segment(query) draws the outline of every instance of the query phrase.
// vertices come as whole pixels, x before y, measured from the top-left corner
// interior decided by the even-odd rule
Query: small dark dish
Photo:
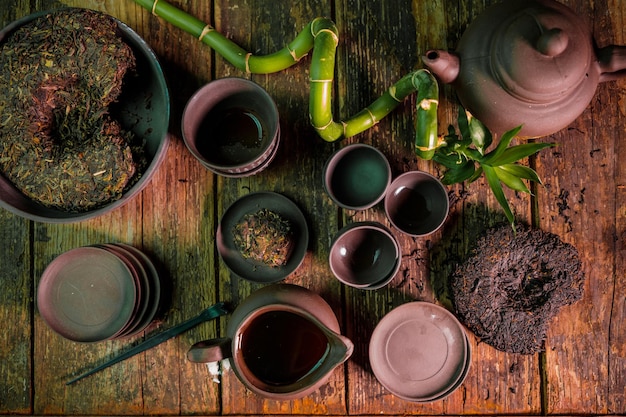
[[[286,197],[280,194],[272,192],[255,192],[242,197],[233,203],[225,212],[218,227],[216,237],[218,252],[229,270],[240,277],[253,282],[262,283],[269,283],[281,281],[297,269],[303,261],[308,247],[309,233],[305,217],[296,204]],[[290,222],[292,226],[293,249],[285,265],[273,267],[245,258],[238,249],[234,241],[233,230],[243,217],[262,209],[271,210]]]

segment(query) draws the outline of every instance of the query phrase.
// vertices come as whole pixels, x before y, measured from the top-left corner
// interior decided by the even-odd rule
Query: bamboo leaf
[[[452,152],[444,154],[443,152],[438,152],[434,154],[433,160],[438,163],[449,169],[455,169],[456,167],[464,162],[460,155],[456,153]]]
[[[506,164],[500,166],[501,169],[506,171],[520,178],[526,179],[540,184],[542,183],[536,171],[529,167],[523,165],[515,164]]]
[[[496,199],[502,208],[507,219],[512,226],[515,231],[514,223],[515,219],[502,188],[500,181],[493,167],[487,166],[483,166],[484,173],[490,187]]]
[[[445,145],[441,147],[441,150],[438,150],[438,153],[454,153],[460,148],[464,148],[471,143],[468,141],[464,141],[464,139],[458,135],[457,135],[452,126],[449,126],[448,134],[443,138]]]
[[[513,146],[506,149],[499,155],[497,157],[482,161],[482,163],[492,166],[500,166],[508,164],[511,164],[536,153],[542,149],[554,146],[554,143],[526,143],[519,145]]]
[[[502,183],[513,190],[526,193],[531,194],[530,190],[527,187],[523,180],[517,176],[499,167],[493,167],[494,171]]]
[[[463,182],[474,175],[475,171],[475,165],[473,161],[465,161],[465,163],[459,165],[446,171],[442,178],[442,182],[447,185]]]
[[[494,165],[492,161],[497,158],[506,151],[511,141],[517,134],[521,130],[522,126],[519,126],[515,128],[504,133],[495,149],[487,154],[483,160],[482,163],[490,165]]]
[[[469,136],[471,139],[471,141],[479,152],[483,155],[486,149],[491,145],[492,141],[492,137],[491,133],[481,121],[470,115],[468,118],[469,122],[468,126],[469,132]]]
[[[459,106],[458,109],[458,118],[457,122],[459,127],[460,135],[463,137],[467,138],[471,137],[469,127],[468,114],[466,110],[461,106]]]
[[[479,165],[474,174],[469,178],[467,180],[468,183],[471,183],[478,179],[482,174],[483,172],[483,167]]]

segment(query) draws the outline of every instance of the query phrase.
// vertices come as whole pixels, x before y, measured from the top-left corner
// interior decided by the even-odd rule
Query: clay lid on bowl
[[[456,318],[444,308],[428,302],[411,302],[396,308],[386,315],[375,328],[370,341],[369,354],[372,370],[381,384],[395,395],[406,400],[418,402],[434,401],[452,392],[454,388],[460,385],[460,381],[466,374],[469,358],[469,348],[465,332]]]
[[[81,247],[65,252],[53,260],[44,271],[38,287],[37,298],[38,309],[43,319],[51,329],[68,339],[80,342],[93,342],[107,339],[115,335],[131,321],[136,308],[138,290],[135,277],[124,261],[114,254],[104,249],[95,247]]]

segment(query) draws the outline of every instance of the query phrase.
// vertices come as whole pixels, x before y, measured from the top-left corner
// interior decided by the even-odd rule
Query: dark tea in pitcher
[[[324,332],[309,320],[296,313],[285,311],[270,311],[257,316],[241,336],[240,344],[244,362],[252,373],[260,380],[267,384],[276,386],[287,385],[297,382],[319,365],[327,353],[329,346],[329,341]]]

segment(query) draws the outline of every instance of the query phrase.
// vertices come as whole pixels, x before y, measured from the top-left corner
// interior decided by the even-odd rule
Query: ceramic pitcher
[[[333,370],[348,359],[353,351],[353,343],[339,332],[339,325],[332,309],[320,296],[302,287],[290,284],[275,284],[260,289],[243,301],[234,311],[227,326],[227,337],[195,343],[188,352],[188,359],[194,362],[212,362],[228,359],[237,377],[250,390],[262,396],[275,399],[295,399],[308,395],[327,382]]]

